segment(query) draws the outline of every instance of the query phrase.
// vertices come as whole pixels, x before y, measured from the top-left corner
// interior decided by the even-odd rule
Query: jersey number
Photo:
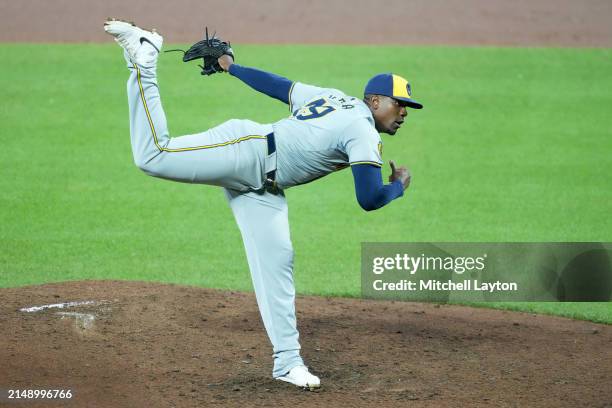
[[[335,110],[335,108],[329,105],[327,105],[327,101],[322,98],[307,104],[301,109],[294,114],[295,118],[299,120],[306,120],[318,118],[326,115]]]

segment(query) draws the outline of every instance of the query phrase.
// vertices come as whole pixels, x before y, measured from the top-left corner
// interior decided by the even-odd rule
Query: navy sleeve
[[[404,190],[401,181],[397,180],[387,185],[383,185],[382,178],[381,168],[370,164],[356,164],[351,166],[354,178],[355,188],[357,200],[360,205],[364,210],[369,211],[375,210],[382,207],[394,199],[402,196]]]
[[[270,73],[253,68],[243,66],[233,63],[228,70],[231,75],[236,77],[254,89],[271,97],[279,100],[287,104],[289,103],[289,92],[293,82],[286,78]]]

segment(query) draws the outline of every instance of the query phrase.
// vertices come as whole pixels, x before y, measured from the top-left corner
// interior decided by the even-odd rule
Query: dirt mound
[[[89,281],[7,289],[1,289],[0,324],[0,387],[4,390],[0,405],[16,406],[6,399],[6,389],[71,389],[72,400],[28,402],[28,406],[128,407],[171,406],[329,406],[391,407],[407,405],[428,407],[465,406],[531,406],[603,407],[612,402],[612,390],[603,386],[612,376],[612,327],[554,317],[443,305],[310,297],[297,298],[298,321],[305,360],[322,379],[323,388],[314,394],[271,379],[271,348],[261,323],[253,294],[139,282]],[[52,304],[56,307],[24,310],[29,307]]]

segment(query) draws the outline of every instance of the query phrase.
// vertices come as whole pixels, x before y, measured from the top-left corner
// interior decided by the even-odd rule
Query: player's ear
[[[380,104],[380,96],[378,95],[372,95],[370,99],[370,104],[372,108],[372,109],[376,110],[379,108]]]

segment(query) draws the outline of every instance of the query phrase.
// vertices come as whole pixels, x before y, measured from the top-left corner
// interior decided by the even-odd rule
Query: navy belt
[[[276,147],[274,133],[272,132],[266,136],[268,155],[270,155],[276,152]],[[276,185],[275,184],[276,170],[272,170],[266,173],[266,183],[272,186]]]

